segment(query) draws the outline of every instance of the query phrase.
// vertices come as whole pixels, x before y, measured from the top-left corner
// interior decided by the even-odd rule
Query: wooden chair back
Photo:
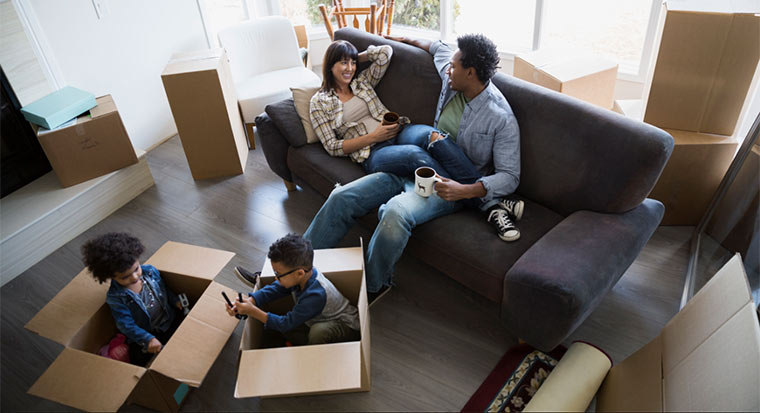
[[[347,17],[352,18],[351,23],[352,27],[360,28],[359,16],[364,16],[364,30],[370,33],[378,35],[382,35],[385,27],[385,34],[389,35],[392,23],[392,19],[395,0],[378,0],[379,4],[372,4],[368,7],[347,8],[343,6],[343,0],[333,0],[333,6],[328,10],[326,6],[322,4],[318,5],[331,41],[333,38],[334,30],[331,21],[334,17],[339,28],[348,27]]]

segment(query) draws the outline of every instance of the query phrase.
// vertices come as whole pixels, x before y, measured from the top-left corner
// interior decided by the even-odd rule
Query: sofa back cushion
[[[390,110],[409,117],[413,123],[432,125],[434,119],[437,100],[442,86],[440,77],[434,67],[431,56],[428,52],[413,46],[393,41],[352,28],[344,28],[335,32],[334,38],[349,41],[361,52],[371,45],[383,45],[387,44],[393,46],[393,55],[389,66],[383,78],[375,89],[378,96],[385,106]],[[368,64],[359,65],[359,70],[366,68]]]
[[[521,139],[521,177],[517,192],[564,215],[581,209],[607,213],[620,213],[636,207],[647,197],[660,175],[673,149],[673,138],[661,129],[533,84],[502,74],[497,74],[492,80],[509,101],[520,127]]]

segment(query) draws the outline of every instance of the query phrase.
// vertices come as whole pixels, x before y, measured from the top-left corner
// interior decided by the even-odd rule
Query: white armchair
[[[279,16],[271,16],[250,20],[223,30],[218,33],[218,38],[221,45],[227,51],[238,100],[250,146],[255,148],[254,134],[253,130],[255,117],[264,111],[265,106],[291,97],[290,87],[312,87],[321,85],[320,77],[305,67],[299,53],[299,47],[293,25],[287,18]]]

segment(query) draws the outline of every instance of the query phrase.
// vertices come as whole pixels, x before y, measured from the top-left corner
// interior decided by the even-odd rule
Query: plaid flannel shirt
[[[310,102],[310,119],[317,135],[327,152],[332,156],[349,156],[354,162],[361,163],[369,157],[370,151],[370,146],[366,146],[357,151],[347,154],[342,151],[343,140],[350,139],[365,135],[369,133],[362,122],[344,122],[343,115],[343,104],[334,90],[325,91],[320,89],[312,98]],[[382,103],[376,94],[374,88],[383,77],[390,63],[393,49],[387,45],[382,46],[369,46],[367,50],[368,58],[371,63],[370,67],[359,73],[350,84],[353,94],[367,103],[371,116],[378,121],[382,121],[382,117],[388,110]]]

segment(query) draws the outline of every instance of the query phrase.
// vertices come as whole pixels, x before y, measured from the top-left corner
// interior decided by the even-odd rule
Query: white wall
[[[99,19],[91,0],[19,0],[32,23],[32,28],[46,47],[46,58],[51,59],[61,86],[70,85],[89,91],[97,96],[108,94],[113,96],[133,145],[144,150],[177,132],[162,84],[160,76],[172,53],[208,48],[197,3],[191,0],[98,0],[105,5],[106,14]]]

